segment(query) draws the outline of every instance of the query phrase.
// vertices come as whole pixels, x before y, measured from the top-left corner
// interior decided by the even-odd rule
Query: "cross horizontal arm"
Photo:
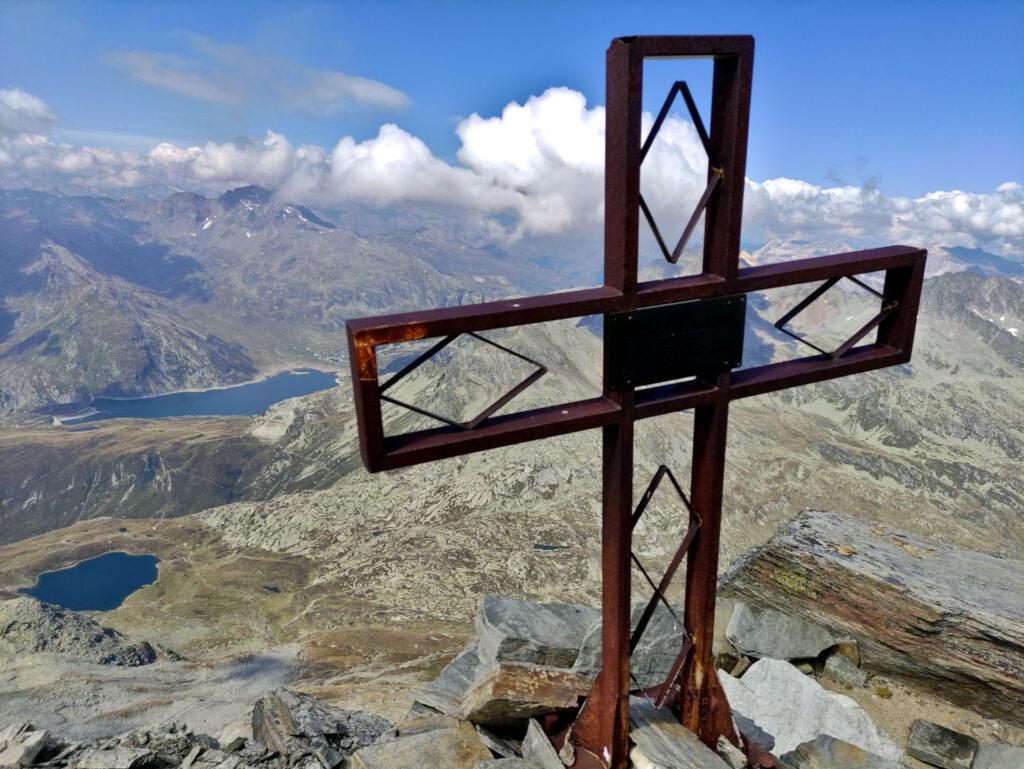
[[[640,282],[637,289],[637,306],[642,307],[721,295],[740,294],[866,273],[885,271],[924,264],[926,252],[919,248],[897,245],[738,269],[736,278],[730,281],[716,276],[699,275]]]
[[[613,288],[605,286],[475,304],[416,311],[349,320],[346,325],[348,333],[360,349],[451,334],[502,328],[709,297],[769,289],[833,278],[910,266],[923,261],[925,252],[921,249],[907,246],[884,247],[739,269],[735,280],[729,281],[715,275],[694,275],[639,283],[633,299]]]
[[[383,453],[375,470],[396,469],[422,463],[596,428],[612,424],[623,417],[620,405],[607,398],[598,397],[590,399],[492,417],[472,431],[441,427],[383,438]],[[844,358],[835,360],[819,355],[733,372],[728,393],[730,400],[743,398],[904,363],[904,353],[887,345],[871,344],[852,349]],[[636,392],[632,415],[633,419],[645,419],[706,405],[716,399],[718,388],[697,379],[642,389]]]
[[[898,364],[909,360],[914,328],[904,317],[915,317],[926,252],[915,248],[896,246],[740,269],[733,280],[701,275],[643,283],[630,295],[605,287],[349,321],[347,325],[357,416],[365,465],[374,472],[610,425],[624,418],[643,419],[713,403],[719,396],[719,387],[698,379],[638,389],[628,416],[616,401],[602,397],[490,417],[472,430],[444,427],[385,437],[382,430],[376,351],[378,345],[597,314],[702,298],[743,293],[877,271],[886,271],[886,297],[904,300],[894,317],[879,327],[879,342],[853,348],[837,359],[819,355],[737,371],[731,375],[727,396],[731,400]]]

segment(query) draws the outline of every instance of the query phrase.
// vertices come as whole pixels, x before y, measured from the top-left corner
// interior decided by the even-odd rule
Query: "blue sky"
[[[564,3],[353,2],[349,3],[22,2],[7,0],[0,11],[0,87],[22,88],[44,100],[58,116],[56,136],[75,144],[147,148],[157,139],[185,143],[262,136],[268,128],[286,135],[292,143],[311,142],[330,147],[342,136],[372,137],[381,123],[390,120],[421,139],[441,158],[452,159],[460,144],[453,130],[459,118],[474,113],[497,115],[503,106],[560,84],[583,92],[590,104],[603,102],[603,52],[612,36],[639,33],[753,33],[757,43],[748,176],[755,180],[786,176],[821,184],[875,180],[886,194],[917,196],[933,190],[990,191],[1004,181],[1024,179],[1024,2],[755,3],[716,2]],[[232,105],[193,99],[139,82],[111,63],[110,51],[139,50],[194,58],[194,35],[307,67],[338,71],[379,81],[408,95],[409,105],[400,110],[363,107],[320,116],[289,111],[273,98],[254,98]],[[660,63],[650,74],[647,91],[654,109],[674,71]],[[685,64],[678,71],[693,80],[700,102],[707,103],[707,65]]]

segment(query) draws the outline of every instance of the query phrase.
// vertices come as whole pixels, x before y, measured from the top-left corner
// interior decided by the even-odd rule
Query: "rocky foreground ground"
[[[808,511],[723,576],[723,587],[738,600],[716,642],[716,668],[734,713],[738,744],[703,745],[671,715],[640,695],[631,699],[631,763],[638,769],[739,769],[751,761],[792,769],[1023,769],[1024,765],[1024,599],[1014,585],[1024,584],[1024,563],[936,547],[892,530],[871,527],[831,514]],[[52,719],[38,728],[24,722],[17,698],[0,691],[0,767],[52,767],[56,769],[167,769],[560,769],[573,760],[563,734],[600,668],[600,614],[595,608],[561,603],[541,604],[489,595],[477,609],[472,640],[436,678],[413,691],[407,713],[395,723],[370,712],[340,708],[291,688],[272,685],[237,706],[245,720],[209,737],[197,723],[168,723],[108,736],[84,736],[80,725]],[[0,657],[45,666],[75,658],[83,665],[141,672],[162,665],[181,673],[187,663],[162,647],[118,633],[85,616],[18,596],[0,602]],[[663,681],[682,640],[678,608],[660,607],[631,660],[640,687]],[[972,717],[958,719],[930,705],[940,693]],[[183,678],[179,696],[200,698]],[[240,676],[271,684],[254,669]],[[904,697],[908,689],[927,693],[927,699]]]
[[[284,687],[266,693],[252,705],[249,727],[234,737],[216,739],[177,723],[96,739],[73,741],[16,720],[0,732],[0,767],[44,767],[82,769],[404,769],[562,769],[573,755],[559,736],[599,669],[599,616],[595,609],[567,604],[537,604],[494,596],[483,601],[477,615],[475,639],[436,679],[417,690],[408,713],[397,725],[375,714],[338,708]],[[996,742],[984,742],[925,720],[916,720],[906,741],[906,752],[849,697],[825,689],[818,680],[839,682],[851,690],[868,682],[856,642],[836,639],[826,628],[768,609],[740,604],[736,606],[726,634],[732,647],[717,654],[718,673],[732,705],[741,748],[721,739],[713,752],[679,724],[672,714],[639,695],[631,699],[631,763],[639,769],[740,769],[749,765],[795,769],[896,769],[915,759],[942,769],[1020,769],[1024,764],[1024,749]],[[670,609],[661,610],[634,656],[634,671],[642,685],[664,679],[682,635]],[[135,654],[138,644],[78,621],[60,643],[94,637],[111,663],[134,667],[146,661]],[[16,599],[8,610],[3,638],[25,639],[25,626],[18,623],[33,611],[28,599]]]

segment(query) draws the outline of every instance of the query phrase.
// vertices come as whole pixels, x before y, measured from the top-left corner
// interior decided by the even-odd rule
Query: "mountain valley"
[[[335,217],[275,201],[250,188],[213,199],[180,194],[158,203],[78,200],[4,193],[4,234],[22,245],[4,255],[6,328],[0,341],[0,382],[6,426],[0,430],[0,590],[15,591],[39,574],[112,549],[160,556],[159,578],[112,611],[95,613],[104,625],[159,643],[204,666],[294,644],[294,675],[325,696],[387,711],[401,693],[438,669],[465,641],[478,599],[491,593],[592,604],[599,599],[600,440],[594,431],[372,476],[362,470],[344,358],[344,318],[386,310],[475,301],[559,286],[544,266],[521,264],[426,224],[407,238],[347,228]],[[940,248],[925,283],[914,361],[908,366],[737,402],[732,406],[721,567],[771,536],[803,508],[831,510],[1010,559],[1024,556],[1024,337],[1024,288],[1014,266]],[[247,380],[276,367],[311,363],[341,369],[338,387],[277,403],[260,416],[106,420],[71,429],[39,418],[107,394],[132,395]],[[508,411],[593,396],[600,391],[601,323],[586,318],[518,328],[489,337],[545,363],[550,373],[504,408]],[[469,414],[519,375],[514,360],[486,345],[426,367],[402,384],[404,400]],[[811,353],[771,324],[810,289],[803,286],[750,297],[744,367]],[[663,462],[687,485],[691,418],[685,413],[648,420],[637,428],[637,490]],[[637,554],[657,570],[675,548],[686,521],[660,493],[637,531]],[[840,332],[865,313],[863,292],[836,287],[810,317],[808,333]],[[773,242],[744,256],[758,264],[844,250],[844,244]],[[401,433],[431,424],[422,417],[388,407],[387,430]],[[391,372],[423,347],[391,350],[385,359]],[[66,230],[53,229],[39,207],[54,206]],[[122,239],[157,250],[137,255]],[[121,242],[118,258],[100,258]],[[154,257],[160,270],[139,267]]]
[[[344,319],[389,308],[395,311],[433,305],[479,301],[550,284],[551,272],[471,244],[456,228],[442,229],[427,216],[395,222],[392,232],[363,235],[347,225],[331,223],[304,207],[275,202],[269,191],[250,186],[213,198],[180,192],[161,202],[66,196],[28,191],[0,191],[0,342],[0,423],[20,423],[35,413],[68,413],[97,397],[130,397],[241,382],[297,365],[336,366],[345,358]]]

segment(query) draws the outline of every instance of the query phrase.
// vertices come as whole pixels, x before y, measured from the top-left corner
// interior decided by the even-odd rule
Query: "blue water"
[[[122,400],[98,398],[90,404],[98,413],[82,417],[61,419],[66,425],[114,418],[137,418],[150,419],[166,417],[200,416],[251,415],[260,414],[273,404],[286,399],[335,387],[337,375],[308,369],[299,369],[280,373],[259,381],[234,387],[196,392],[177,393],[152,397]]]
[[[138,589],[156,581],[158,557],[151,555],[133,555],[121,552],[110,552],[100,556],[82,561],[69,568],[39,574],[35,586],[20,591],[44,602],[82,611],[105,611],[119,607],[126,597]]]

